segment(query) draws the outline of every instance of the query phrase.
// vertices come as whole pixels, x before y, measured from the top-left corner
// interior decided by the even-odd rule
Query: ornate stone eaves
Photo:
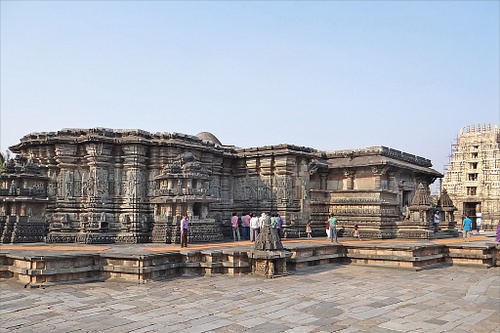
[[[19,144],[11,146],[10,150],[15,153],[19,153],[24,149],[31,146],[54,144],[62,144],[66,143],[71,145],[92,142],[119,144],[139,144],[149,146],[161,145],[166,146],[172,145],[188,147],[201,147],[226,151],[230,153],[234,151],[234,147],[227,146],[221,146],[203,137],[201,137],[173,132],[161,132],[151,133],[143,130],[135,129],[119,129],[97,128],[89,129],[65,129],[55,132],[34,132],[24,136]]]
[[[243,157],[260,157],[287,155],[292,154],[295,156],[303,156],[310,157],[317,154],[319,152],[315,149],[303,146],[299,146],[288,144],[281,144],[279,145],[272,145],[259,147],[241,148],[237,150],[238,156]]]
[[[406,162],[420,166],[425,167],[431,167],[432,165],[431,160],[412,154],[408,153],[395,149],[384,146],[373,146],[364,148],[348,150],[326,151],[327,158],[348,158],[350,161],[357,157],[375,156],[379,155]]]

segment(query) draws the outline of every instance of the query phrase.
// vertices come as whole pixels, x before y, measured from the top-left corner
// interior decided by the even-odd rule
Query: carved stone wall
[[[0,178],[0,243],[31,242],[39,242],[44,241],[47,231],[46,209],[48,201],[47,196],[47,192],[48,178],[41,173],[40,169],[31,158],[27,158],[23,155],[19,155],[15,158],[6,162],[4,170]]]
[[[284,144],[280,145],[243,149],[223,145],[212,135],[193,136],[176,133],[151,133],[139,130],[65,129],[58,132],[34,133],[24,136],[18,145],[11,147],[12,152],[28,156],[38,165],[45,180],[46,202],[40,210],[46,220],[47,242],[72,242],[95,243],[178,242],[178,218],[185,214],[192,216],[193,228],[190,236],[192,241],[208,241],[219,240],[230,235],[230,218],[233,213],[279,213],[284,221],[284,237],[298,237],[304,234],[305,223],[312,222],[315,235],[324,235],[324,224],[329,213],[335,213],[346,234],[355,223],[360,226],[362,235],[381,238],[398,237],[396,221],[403,219],[401,213],[405,203],[410,203],[418,183],[427,187],[441,174],[431,169],[430,160],[385,147],[371,147],[358,150],[323,152],[310,148]],[[16,187],[3,183],[4,191],[16,191]]]
[[[14,152],[28,156],[35,160],[48,180],[46,213],[48,234],[47,242],[58,242],[111,243],[115,242],[134,243],[151,241],[152,232],[155,216],[152,201],[158,189],[156,179],[168,162],[184,153],[189,152],[202,157],[202,164],[214,177],[204,190],[210,191],[216,200],[221,198],[224,194],[221,188],[221,175],[231,173],[222,171],[222,162],[231,149],[221,147],[193,136],[174,133],[150,133],[138,130],[114,130],[97,128],[95,129],[67,129],[52,133],[33,133],[21,139],[21,143],[11,148]],[[192,207],[187,207],[174,212],[174,216],[194,211]],[[208,216],[208,205],[199,209]],[[211,165],[219,161],[220,165]],[[160,208],[158,216],[162,216]]]
[[[352,236],[353,226],[358,225],[362,238],[395,238],[403,235],[399,229],[397,222],[402,220],[405,205],[411,201],[417,187],[421,182],[428,189],[430,184],[437,178],[442,176],[432,168],[429,160],[385,147],[371,147],[363,149],[330,152],[323,156],[323,160],[318,160],[311,169],[311,210],[310,217],[313,229],[318,231],[314,234],[325,235],[325,225],[329,215],[333,213],[338,221],[339,235]],[[407,235],[413,237],[411,224]],[[428,237],[421,233],[422,239]],[[420,228],[415,224],[414,229]],[[430,220],[425,222],[430,225]]]

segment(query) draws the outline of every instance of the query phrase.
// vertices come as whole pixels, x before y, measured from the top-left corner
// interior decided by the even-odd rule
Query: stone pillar
[[[123,175],[125,178],[125,183],[124,190],[125,200],[128,204],[124,207],[124,211],[128,212],[131,220],[131,226],[130,231],[134,234],[133,237],[135,237],[141,232],[145,232],[148,230],[146,214],[147,212],[144,203],[147,194],[146,177],[146,159],[147,147],[139,144],[126,144],[122,146],[124,154]]]
[[[57,196],[59,200],[65,200],[69,198],[72,198],[74,194],[73,189],[73,179],[74,171],[77,166],[76,162],[77,160],[76,154],[77,150],[77,145],[61,144],[56,144],[56,154],[55,158],[57,162],[57,166],[59,167],[59,172],[57,184]]]
[[[346,189],[349,190],[353,190],[354,188],[354,178],[355,172],[351,170],[344,170],[344,176],[346,179]]]
[[[109,199],[109,172],[111,165],[110,161],[112,160],[112,148],[110,145],[106,145],[102,143],[89,143],[85,146],[87,154],[85,156],[89,170],[89,191],[88,196],[90,202],[94,202],[95,206],[102,207],[103,203]]]
[[[372,167],[372,173],[373,173],[375,177],[375,181],[374,188],[376,190],[381,190],[382,188],[381,184],[382,182],[382,176],[387,173],[387,168],[376,167]]]
[[[394,172],[388,172],[388,190],[392,192],[398,192],[398,187],[396,177],[396,173]]]
[[[327,188],[328,170],[322,170],[319,172],[320,180],[320,189],[322,190],[326,190]]]

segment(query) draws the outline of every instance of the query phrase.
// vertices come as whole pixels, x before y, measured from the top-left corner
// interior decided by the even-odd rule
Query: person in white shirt
[[[189,222],[187,214],[186,216],[185,214],[180,222],[181,242],[181,248],[186,247],[188,246],[187,241],[188,243],[188,236]]]
[[[441,216],[440,218],[440,214],[438,210],[436,210],[434,216],[434,231],[435,233],[439,231],[439,227]]]
[[[260,230],[260,227],[259,218],[253,214],[251,214],[250,225],[250,241],[256,241],[258,235]]]

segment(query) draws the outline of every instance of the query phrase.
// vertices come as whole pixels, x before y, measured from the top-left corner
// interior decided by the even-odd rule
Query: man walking
[[[463,237],[464,241],[469,242],[470,242],[472,227],[472,221],[469,217],[468,214],[465,219],[463,221]]]

